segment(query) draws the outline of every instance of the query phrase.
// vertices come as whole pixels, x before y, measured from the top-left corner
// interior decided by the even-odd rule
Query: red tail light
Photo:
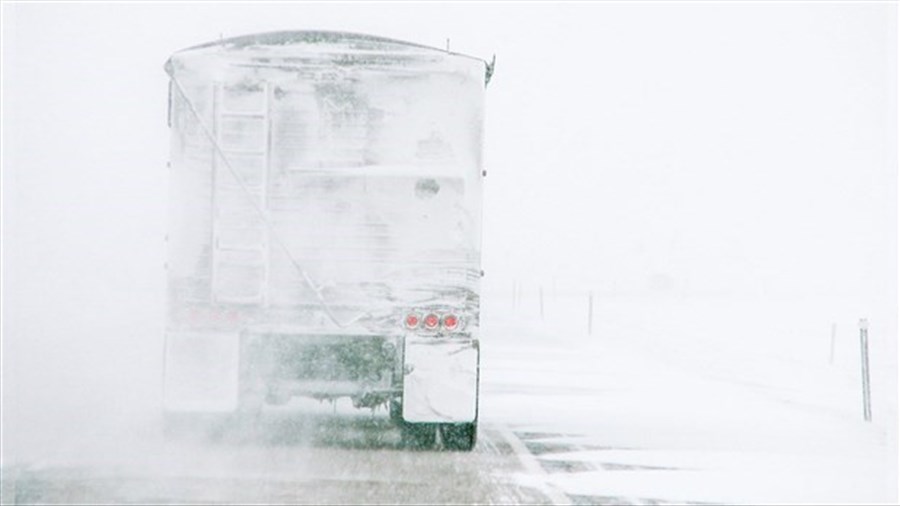
[[[405,320],[406,327],[410,329],[415,329],[419,324],[419,317],[414,314],[409,314]]]
[[[458,325],[458,319],[454,314],[449,314],[443,317],[443,327],[448,330],[454,330]]]
[[[424,324],[427,329],[431,330],[436,329],[439,323],[439,319],[437,315],[433,314],[428,314],[424,319]]]

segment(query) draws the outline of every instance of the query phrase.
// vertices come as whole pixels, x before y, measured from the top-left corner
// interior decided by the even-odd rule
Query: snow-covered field
[[[587,335],[587,296],[553,297],[546,293],[543,321],[534,300],[520,299],[507,318],[484,318],[482,421],[510,426],[550,473],[520,475],[523,483],[542,484],[588,502],[687,502],[748,503],[897,502],[897,370],[890,318],[870,327],[874,421],[863,421],[860,379],[858,332],[850,314],[857,309],[843,301],[825,299],[781,302],[729,298],[619,297],[595,295],[592,333]],[[831,317],[836,324],[834,360],[831,364]]]

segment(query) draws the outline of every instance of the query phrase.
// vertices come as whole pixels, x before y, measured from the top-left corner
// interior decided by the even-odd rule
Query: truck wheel
[[[402,412],[402,403],[395,400],[389,401],[389,419],[394,423],[399,425],[403,423]]]
[[[423,450],[433,448],[436,441],[436,426],[432,424],[420,424],[403,422],[400,426],[403,446],[407,448]]]
[[[477,438],[477,423],[465,423],[463,424],[446,424],[441,426],[441,435],[444,448],[453,451],[471,451],[475,446]]]
[[[254,438],[258,431],[262,416],[263,409],[266,402],[266,394],[264,388],[258,383],[256,384],[248,382],[240,385],[237,408],[231,414],[228,426],[229,437],[236,437],[240,439]]]

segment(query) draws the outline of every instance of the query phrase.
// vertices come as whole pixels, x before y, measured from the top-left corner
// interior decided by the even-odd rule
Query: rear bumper
[[[165,409],[172,411],[222,412],[238,409],[244,397],[265,397],[284,400],[300,395],[323,399],[349,397],[366,405],[400,394],[402,379],[401,338],[352,335],[275,334],[203,331],[175,331],[166,334],[165,385]]]
[[[350,397],[358,407],[372,407],[402,395],[404,420],[413,423],[473,423],[478,417],[479,343],[478,339],[407,336],[268,334],[213,331],[169,331],[166,336],[164,405],[167,411],[210,412],[231,412],[239,409],[245,399],[265,397],[276,404],[297,395],[324,399]]]

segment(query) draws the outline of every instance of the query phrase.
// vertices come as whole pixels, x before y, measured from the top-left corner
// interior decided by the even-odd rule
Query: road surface
[[[225,427],[207,434],[187,431],[165,436],[158,412],[147,409],[144,416],[121,408],[125,395],[75,413],[70,409],[33,421],[34,427],[18,427],[14,433],[31,440],[9,439],[9,428],[3,429],[2,496],[3,504],[112,503],[437,504],[665,504],[890,502],[896,498],[896,428],[886,414],[871,424],[861,421],[852,382],[847,384],[841,369],[829,365],[800,362],[775,355],[732,354],[669,339],[640,344],[639,336],[607,331],[600,337],[568,337],[511,327],[483,344],[479,441],[472,453],[406,448],[386,413],[298,399],[283,407],[268,408],[254,431]]]
[[[326,504],[384,503],[415,503],[542,504],[558,502],[562,496],[514,483],[510,478],[534,464],[523,464],[522,442],[506,428],[483,426],[477,448],[472,452],[447,452],[437,448],[413,449],[403,447],[399,432],[383,413],[359,414],[326,414],[303,412],[302,408],[268,411],[254,431],[226,427],[208,432],[185,430],[166,436],[148,429],[141,441],[129,441],[127,452],[97,450],[104,442],[83,440],[29,465],[3,469],[3,502],[10,504],[56,503],[303,503]]]

